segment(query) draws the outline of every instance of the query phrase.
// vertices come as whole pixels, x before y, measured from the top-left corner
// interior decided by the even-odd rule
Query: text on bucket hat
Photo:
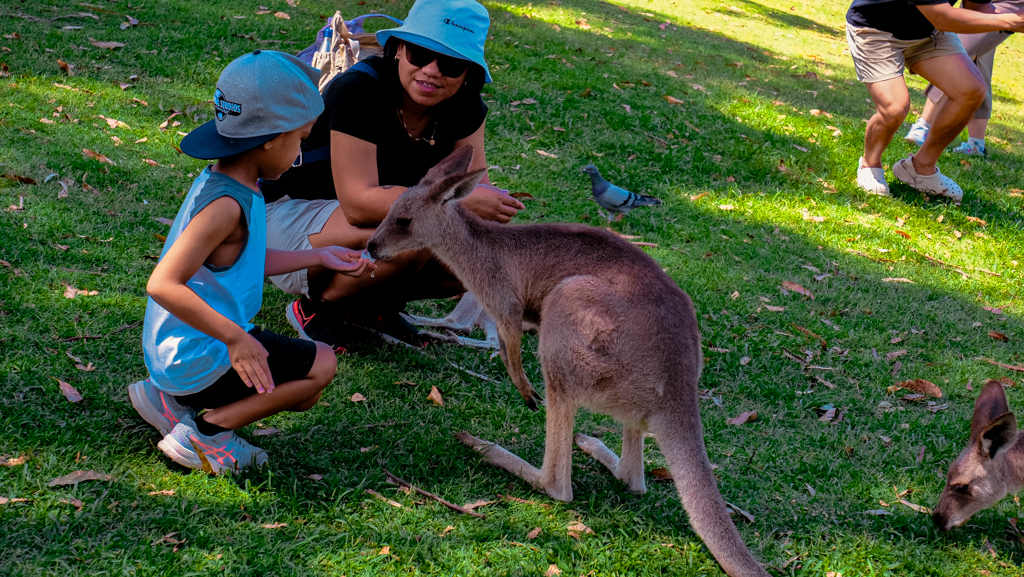
[[[490,21],[486,8],[475,0],[416,0],[402,26],[395,28],[378,31],[375,37],[383,47],[391,37],[427,48],[439,53],[473,62],[483,69],[485,84],[492,81],[484,56],[484,45],[487,37]]]
[[[317,88],[320,72],[293,56],[281,52],[255,50],[236,59],[227,65],[220,75],[214,94],[215,118],[192,131],[182,141],[180,147],[183,152],[196,158],[205,159],[223,158],[249,150],[270,140],[281,134],[298,128],[317,118],[324,110],[323,100]]]

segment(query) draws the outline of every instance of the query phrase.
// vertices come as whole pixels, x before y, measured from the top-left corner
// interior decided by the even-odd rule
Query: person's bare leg
[[[937,111],[941,104],[945,99],[944,95],[937,103],[927,98],[925,100],[925,104],[919,118],[924,120],[930,124],[933,122]]]
[[[235,430],[272,415],[285,411],[293,411],[298,412],[307,410],[316,404],[320,397],[324,388],[333,380],[337,369],[337,358],[331,347],[323,343],[316,342],[317,351],[315,360],[306,378],[277,384],[271,393],[254,394],[246,398],[204,413],[203,418],[206,422],[228,429]]]
[[[985,98],[986,86],[977,68],[966,54],[954,54],[924,60],[913,65],[911,70],[941,89],[948,100],[939,107],[925,142],[912,158],[914,169],[919,175],[930,175],[935,173],[935,165],[938,158],[945,149],[962,131]]]
[[[969,137],[984,140],[987,130],[987,126],[990,119],[973,117],[968,123],[967,128]]]
[[[876,113],[869,119],[865,132],[864,156],[865,166],[882,168],[882,155],[907,116],[910,108],[910,98],[904,78],[902,76],[875,83],[865,83],[876,107]]]

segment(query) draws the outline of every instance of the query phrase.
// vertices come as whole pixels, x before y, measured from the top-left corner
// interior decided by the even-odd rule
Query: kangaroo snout
[[[379,244],[376,239],[371,238],[367,244],[366,249],[369,253],[372,258],[382,260],[379,254]]]

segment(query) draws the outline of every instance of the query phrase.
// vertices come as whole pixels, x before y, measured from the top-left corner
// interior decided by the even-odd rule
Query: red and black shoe
[[[313,340],[307,333],[307,328],[309,328],[317,314],[314,310],[313,302],[304,296],[289,304],[286,308],[286,317],[289,322],[297,332],[300,338],[307,340]]]

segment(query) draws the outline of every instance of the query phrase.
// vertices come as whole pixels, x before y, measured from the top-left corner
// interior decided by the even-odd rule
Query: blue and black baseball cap
[[[213,99],[215,117],[189,133],[180,143],[181,152],[198,159],[219,159],[241,153],[261,145],[283,133],[296,129],[317,118],[324,110],[323,100],[317,88],[321,72],[293,56],[282,52],[255,50],[236,59],[227,65],[219,77]]]
[[[381,46],[385,46],[388,40],[393,37],[451,57],[467,60],[481,67],[484,73],[484,82],[488,83],[493,82],[484,57],[484,45],[487,37],[490,21],[486,8],[475,0],[417,0],[412,7],[403,25],[395,28],[378,31],[375,36]]]

